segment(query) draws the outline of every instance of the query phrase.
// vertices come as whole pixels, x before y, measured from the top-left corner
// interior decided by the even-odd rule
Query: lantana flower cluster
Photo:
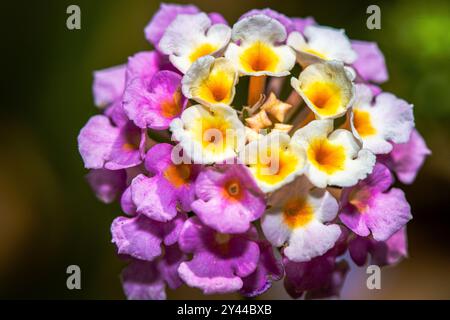
[[[184,284],[199,289],[205,294],[238,292],[246,297],[254,297],[267,291],[275,281],[284,280],[285,289],[293,297],[319,298],[337,296],[349,269],[349,258],[360,267],[368,262],[382,266],[394,264],[407,255],[406,223],[413,218],[403,191],[393,186],[395,178],[406,185],[413,182],[429,151],[423,139],[414,127],[413,106],[377,86],[388,79],[384,58],[376,43],[350,40],[343,30],[318,25],[313,18],[291,18],[269,9],[253,10],[244,14],[234,25],[229,25],[219,13],[203,13],[196,6],[163,4],[145,28],[145,36],[155,50],[136,53],[125,64],[95,72],[93,90],[95,102],[102,112],[90,118],[78,136],[79,150],[88,172],[87,180],[99,199],[106,203],[119,199],[124,214],[114,219],[111,226],[112,240],[120,256],[128,262],[121,276],[124,292],[129,299],[166,299],[166,286],[174,290]]]

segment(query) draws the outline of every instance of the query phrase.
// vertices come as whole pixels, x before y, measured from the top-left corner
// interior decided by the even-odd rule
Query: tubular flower
[[[381,93],[377,95],[374,103],[372,104],[373,95],[369,87],[361,84],[356,86],[356,98],[352,110],[351,125],[353,133],[362,140],[363,147],[371,151],[376,154],[382,154],[389,153],[392,149],[391,141],[395,143],[406,143],[408,140],[414,127],[414,119],[411,105],[389,93]]]
[[[195,105],[185,110],[182,114],[180,119],[176,119],[171,123],[170,128],[173,134],[173,138],[178,141],[188,156],[196,163],[202,164],[219,163],[229,159],[233,159],[243,142],[244,127],[242,123],[239,119],[235,110],[230,107],[226,106],[217,107],[213,110],[209,110],[203,106],[199,105]]]
[[[129,122],[119,127],[114,125],[108,117],[103,115],[95,115],[87,123],[80,132],[78,139],[79,151],[83,158],[86,168],[93,169],[98,169],[105,168],[111,170],[116,170],[135,166],[142,163],[145,152],[147,137],[146,132],[136,127],[133,123]]]
[[[180,214],[169,223],[158,222],[141,215],[129,218],[125,217],[119,217],[114,220],[111,227],[112,238],[112,242],[116,244],[119,254],[124,254],[140,260],[151,261],[162,254],[161,244],[172,245],[176,243],[180,232],[186,217],[184,214]]]
[[[141,51],[129,57],[127,63],[94,72],[93,95],[99,114],[91,117],[78,136],[79,153],[88,171],[86,178],[96,197],[107,204],[117,199],[125,215],[115,218],[111,226],[112,241],[116,245],[118,255],[129,263],[121,275],[123,289],[128,299],[166,299],[166,286],[174,290],[183,284],[199,289],[205,294],[238,293],[247,297],[254,297],[267,291],[273,283],[284,278],[284,288],[294,298],[314,299],[338,296],[349,270],[349,258],[361,267],[369,259],[380,266],[394,264],[407,255],[406,225],[413,216],[405,195],[399,188],[392,188],[394,172],[402,183],[412,183],[430,150],[414,127],[413,106],[376,86],[388,78],[384,57],[376,43],[349,40],[342,30],[317,25],[313,17],[290,17],[270,9],[255,9],[243,14],[231,28],[219,13],[204,13],[194,5],[162,4],[145,29],[145,37],[154,47],[154,51]]]
[[[234,42],[230,43],[225,53],[225,57],[229,59],[235,64],[242,75],[263,76],[263,75],[276,76],[286,76],[293,67],[295,63],[295,55],[291,48],[285,45],[277,45],[277,43],[283,42],[286,38],[286,31],[283,25],[276,20],[262,14],[258,14],[242,19],[233,26],[232,39]]]
[[[410,207],[405,198],[404,193],[400,189],[394,188],[388,191],[393,183],[392,175],[388,168],[381,164],[377,164],[372,173],[364,180],[359,182],[356,186],[344,189],[342,195],[341,209],[340,218],[343,223],[356,234],[362,236],[368,236],[371,232],[374,239],[378,241],[385,241],[404,226],[412,217]]]
[[[229,165],[227,166],[221,166],[216,169],[210,168],[206,169],[200,173],[196,181],[196,194],[198,199],[192,203],[192,209],[203,223],[216,230],[223,233],[242,233],[247,231],[251,227],[251,222],[261,217],[265,209],[265,203],[263,194],[258,188],[244,166],[236,165]]]
[[[163,53],[169,55],[170,62],[184,74],[194,62],[199,58],[206,55],[212,55],[217,54],[227,46],[231,35],[231,30],[227,25],[221,24],[211,25],[211,20],[205,13],[199,13],[194,15],[188,15],[182,14],[178,15],[168,27],[159,43],[159,47]]]
[[[185,224],[180,234],[179,243],[181,249],[185,252],[194,254],[192,260],[181,263],[178,271],[180,276],[188,285],[199,288],[206,294],[232,292],[241,289],[243,285],[242,279],[250,275],[256,270],[260,254],[258,245],[254,240],[256,230],[253,229],[244,234],[234,235],[230,235],[217,232],[201,223],[196,217],[189,219]]]
[[[151,177],[141,174],[134,178],[131,183],[131,196],[137,212],[145,215],[152,219],[159,221],[167,221],[174,218],[179,210],[187,212],[190,211],[195,192],[194,183],[197,171],[196,165],[174,162],[176,151],[171,144],[162,143],[156,145],[149,150],[146,155],[145,166]]]
[[[305,186],[309,185],[302,180],[298,180],[289,187],[289,193],[282,189],[277,192],[284,192],[281,197],[273,207],[266,212],[262,219],[261,225],[265,236],[275,247],[280,247],[286,244],[284,251],[285,256],[293,261],[300,262],[308,261],[315,257],[322,255],[334,246],[341,233],[339,226],[335,224],[325,224],[332,221],[337,216],[338,210],[338,203],[328,192],[323,189],[308,190]]]
[[[360,179],[364,179],[371,172],[376,160],[375,156],[368,150],[361,148],[357,140],[350,131],[342,129],[333,131],[333,122],[329,120],[315,120],[304,127],[296,131],[293,136],[293,143],[303,147],[306,151],[306,159],[305,174],[314,185],[320,188],[324,188],[328,185],[333,185],[342,187],[351,186],[357,183]]]
[[[291,78],[291,85],[294,89],[302,98],[318,119],[334,119],[345,114],[352,103],[354,98],[354,86],[352,82],[353,76],[349,70],[344,67],[342,63],[335,61],[314,64],[305,68],[298,78]]]
[[[273,191],[294,180],[295,177],[302,174],[305,163],[305,154],[303,149],[292,142],[288,134],[277,132],[273,132],[260,139],[253,141],[246,145],[239,155],[240,160],[248,166],[253,177],[261,190],[267,193]]]
[[[188,70],[183,79],[183,85],[182,87],[183,93],[187,98],[195,100],[199,103],[211,107],[224,104],[229,106],[232,102],[235,94],[235,86],[238,80],[238,74],[233,63],[225,58],[219,58],[215,59],[211,56],[205,56],[198,59]]]
[[[167,129],[173,119],[179,117],[186,106],[187,100],[181,92],[181,76],[171,71],[158,71],[152,78],[148,86],[143,87],[140,79],[136,79],[129,84],[123,98],[124,102],[124,109],[130,119],[140,128],[149,128],[158,130]]]

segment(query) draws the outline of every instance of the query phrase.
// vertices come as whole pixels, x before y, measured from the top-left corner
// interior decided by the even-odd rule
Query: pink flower
[[[157,221],[167,221],[172,219],[177,215],[178,209],[186,212],[190,210],[195,195],[194,182],[198,170],[195,165],[185,164],[175,164],[172,160],[172,154],[173,146],[165,143],[154,145],[147,153],[145,159],[145,167],[151,176],[149,177],[143,174],[138,175],[131,183],[131,196],[137,212]]]
[[[180,116],[186,105],[187,99],[181,94],[181,76],[175,72],[169,71],[158,71],[151,79],[147,86],[139,77],[132,81],[126,89],[124,95],[124,109],[130,119],[140,128],[149,128],[159,130],[167,129],[173,119]]]
[[[374,239],[378,241],[385,241],[402,228],[412,217],[410,207],[402,190],[395,188],[389,189],[393,183],[393,178],[388,168],[381,164],[376,164],[371,175],[353,187],[344,189],[341,198],[341,211],[339,216],[341,221],[350,229],[358,235],[366,237],[371,233]]]
[[[158,48],[159,43],[166,30],[179,14],[195,14],[201,12],[196,6],[192,5],[186,5],[168,4],[162,3],[158,11],[153,17],[145,29],[145,34],[146,38],[154,47]],[[209,16],[213,24],[221,23],[222,24],[227,24],[223,16],[218,13],[210,13]]]
[[[179,234],[186,218],[186,214],[180,214],[170,221],[165,223],[152,220],[142,215],[131,217],[119,217],[114,220],[111,226],[112,242],[116,244],[118,250],[118,254],[124,254],[140,260],[151,261],[162,254],[161,244],[168,246],[175,244],[178,240]]]
[[[97,115],[92,117],[80,131],[78,138],[79,151],[84,161],[85,167],[91,169],[99,169],[103,168],[111,170],[115,170],[127,168],[135,166],[139,164],[143,161],[147,139],[146,132],[136,127],[133,123],[129,122],[121,126],[114,125],[108,117],[103,115]]]
[[[236,165],[230,165],[226,166],[220,166],[216,169],[212,168],[207,168],[200,173],[196,181],[196,194],[198,199],[191,204],[192,209],[203,223],[216,230],[223,233],[241,233],[245,232],[250,228],[251,222],[261,217],[265,209],[265,205],[264,196],[257,186],[248,172],[246,166]]]
[[[186,221],[179,238],[179,245],[182,251],[193,255],[192,261],[182,262],[178,270],[180,276],[187,285],[201,289],[206,294],[233,292],[239,290],[243,287],[243,279],[253,273],[256,269],[259,261],[260,253],[258,245],[255,241],[257,231],[253,228],[244,234],[234,235],[230,235],[217,232],[201,223],[198,218],[194,217]]]

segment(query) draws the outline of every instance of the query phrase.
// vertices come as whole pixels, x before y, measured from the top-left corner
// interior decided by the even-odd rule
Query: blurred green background
[[[118,276],[124,264],[115,256],[115,249],[110,242],[109,226],[114,217],[120,214],[119,205],[105,205],[97,201],[84,179],[86,173],[77,150],[76,138],[81,127],[96,112],[91,95],[92,71],[123,63],[132,53],[150,49],[142,30],[159,6],[159,2],[148,0],[126,1],[46,1],[25,3],[9,1],[2,4],[2,36],[3,87],[0,134],[1,155],[0,160],[0,298],[76,298],[99,299],[123,298]],[[348,36],[354,39],[377,41],[386,58],[390,79],[383,87],[415,105],[416,124],[433,152],[414,184],[403,188],[413,208],[414,219],[409,225],[410,258],[395,268],[383,270],[382,291],[366,290],[364,269],[352,271],[343,292],[343,298],[450,298],[450,146],[450,2],[446,0],[362,1],[255,1],[204,0],[190,1],[206,11],[220,11],[231,24],[243,13],[253,8],[270,7],[289,16],[314,16],[318,23],[346,29]],[[80,265],[82,272],[82,290],[66,290],[66,267],[72,264]],[[69,31],[66,27],[66,7],[75,3],[81,7],[82,30]],[[378,4],[381,9],[382,30],[366,29],[366,9],[369,4]],[[169,293],[170,298],[201,298],[199,291],[184,288],[176,293]],[[281,286],[277,285],[265,298],[286,298]]]

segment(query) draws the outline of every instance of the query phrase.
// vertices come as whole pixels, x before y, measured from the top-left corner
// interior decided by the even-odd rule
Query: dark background
[[[150,0],[128,1],[48,1],[10,1],[2,4],[2,89],[0,139],[0,298],[76,298],[99,299],[123,298],[118,276],[124,264],[115,256],[115,249],[110,242],[109,224],[120,212],[119,205],[105,205],[97,201],[84,179],[86,173],[77,150],[76,138],[81,127],[96,112],[91,95],[92,71],[123,63],[133,53],[151,48],[144,38],[143,29],[159,6],[159,2]],[[220,11],[231,24],[242,14],[252,8],[270,7],[289,16],[314,16],[317,23],[345,29],[351,38],[378,42],[386,57],[391,80],[382,87],[415,105],[416,124],[433,152],[414,184],[403,188],[413,209],[414,220],[408,224],[410,257],[395,268],[385,269],[382,274],[382,291],[365,290],[365,269],[352,270],[343,292],[343,298],[450,298],[450,220],[449,216],[450,182],[450,122],[450,2],[445,0],[409,1],[283,1],[190,1],[205,11]],[[82,290],[69,291],[66,287],[66,267],[72,264],[80,265],[82,272]],[[378,4],[381,9],[382,30],[366,29],[366,9],[369,4]],[[81,30],[70,31],[66,27],[66,7],[75,3],[81,7]],[[201,298],[199,291],[185,288],[168,295],[172,298]],[[265,298],[286,298],[281,286],[277,285]]]

